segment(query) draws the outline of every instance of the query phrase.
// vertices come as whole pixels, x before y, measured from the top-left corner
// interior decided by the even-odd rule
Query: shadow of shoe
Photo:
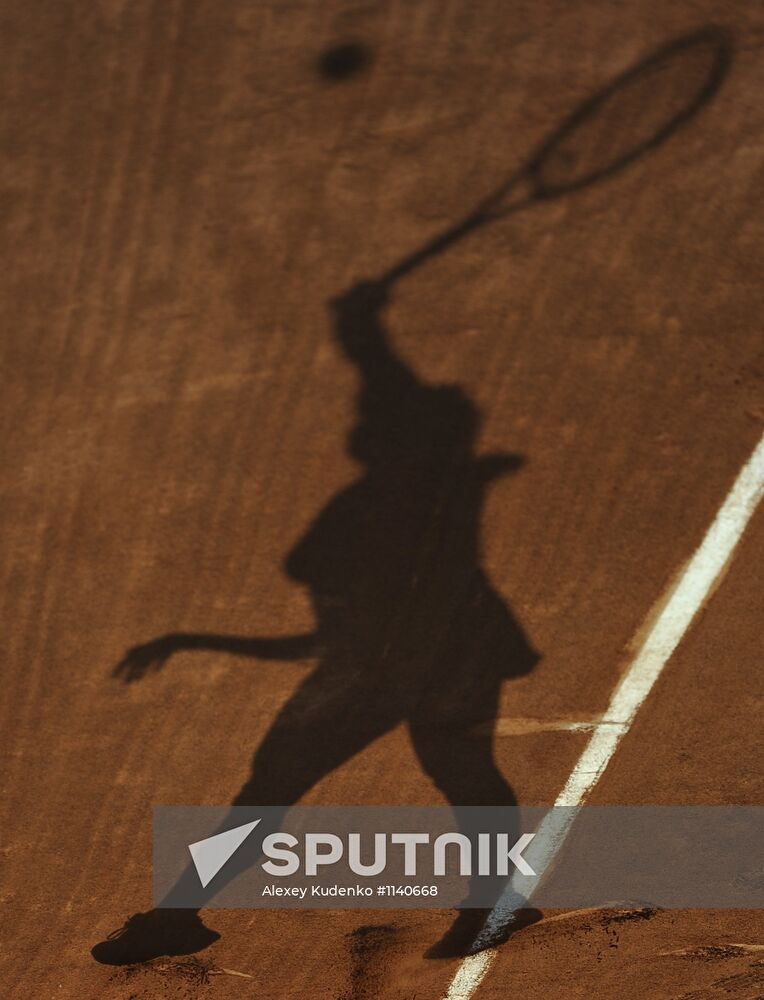
[[[129,918],[125,924],[91,949],[91,954],[98,963],[118,966],[144,963],[162,956],[176,956],[193,954],[206,948],[217,940],[221,935],[205,926],[195,910],[171,909],[156,909],[148,912],[135,914]]]
[[[520,930],[539,921],[543,914],[539,911],[531,907],[516,911],[514,920],[486,938],[481,932],[491,911],[487,909],[461,909],[452,925],[439,941],[425,952],[425,958],[433,959],[464,957],[486,948],[499,946]],[[481,936],[481,948],[474,948],[479,935]]]

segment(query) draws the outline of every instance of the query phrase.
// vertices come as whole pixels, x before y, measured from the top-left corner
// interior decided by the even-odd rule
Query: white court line
[[[764,440],[764,435],[742,469],[698,548],[669,594],[663,607],[616,687],[603,717],[609,724],[597,725],[554,806],[579,807],[604,772],[622,738],[629,729],[638,711],[696,614],[719,580],[764,492]],[[472,947],[474,952],[463,960],[449,986],[444,1000],[470,1000],[487,973],[499,950],[489,946],[512,922],[517,909],[529,901],[519,890],[521,883],[516,875],[492,910]],[[574,821],[576,812],[575,807],[559,814],[550,811],[539,826],[534,844],[540,844],[539,867],[545,867],[561,847]]]

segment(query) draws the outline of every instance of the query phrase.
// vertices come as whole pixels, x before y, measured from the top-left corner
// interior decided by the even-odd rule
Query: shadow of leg
[[[423,768],[456,811],[457,819],[459,806],[515,807],[517,803],[513,792],[494,762],[490,734],[473,735],[425,724],[412,724],[411,729],[412,743]],[[484,906],[471,906],[470,901],[473,891],[472,887],[453,923],[440,940],[427,950],[425,958],[445,958],[462,957],[473,951],[473,946],[491,910]],[[517,930],[540,919],[540,912],[528,907],[518,913],[518,919],[503,935],[497,935],[491,944],[499,944]],[[501,827],[492,832],[509,833],[511,842],[518,831],[508,830],[508,822],[502,821]]]
[[[398,722],[393,701],[364,704],[364,692],[336,681],[333,676],[316,673],[307,679],[283,708],[254,756],[250,777],[235,797],[232,806],[282,806],[284,813],[320,780],[352,757]],[[218,939],[219,934],[205,926],[199,915],[199,908],[184,908],[181,901],[199,898],[199,878],[190,862],[174,886],[154,910],[134,915],[118,930],[92,948],[91,955],[100,963],[114,965],[136,964],[164,955],[186,955],[200,951]],[[264,825],[257,831],[260,835],[237,852],[210,886],[208,900],[218,893],[222,887],[260,859],[262,838],[267,831]],[[240,821],[234,813],[216,832],[222,832]]]

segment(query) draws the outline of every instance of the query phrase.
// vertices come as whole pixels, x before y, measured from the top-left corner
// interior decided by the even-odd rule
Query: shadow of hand
[[[331,300],[331,305],[339,315],[364,316],[365,314],[377,312],[387,305],[390,293],[390,287],[387,282],[370,280],[358,282]]]
[[[143,644],[130,648],[112,671],[112,676],[121,679],[124,683],[129,684],[143,679],[147,674],[158,672],[165,664],[172,654],[180,648],[176,637],[172,635],[167,635]]]

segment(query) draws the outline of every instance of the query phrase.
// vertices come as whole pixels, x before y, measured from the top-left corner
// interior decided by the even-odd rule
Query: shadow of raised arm
[[[149,673],[158,672],[174,653],[186,650],[214,651],[260,659],[277,660],[298,660],[315,655],[317,646],[317,633],[310,633],[280,637],[262,637],[232,636],[207,633],[170,633],[146,643],[132,647],[115,667],[111,675],[120,678],[127,684],[140,680]]]
[[[366,391],[383,392],[388,398],[394,393],[416,390],[420,384],[410,369],[397,355],[389,343],[389,336],[382,320],[382,315],[388,303],[390,287],[382,282],[364,281],[357,283],[331,301],[335,319],[335,333],[340,347],[345,355],[357,368],[362,377]]]

